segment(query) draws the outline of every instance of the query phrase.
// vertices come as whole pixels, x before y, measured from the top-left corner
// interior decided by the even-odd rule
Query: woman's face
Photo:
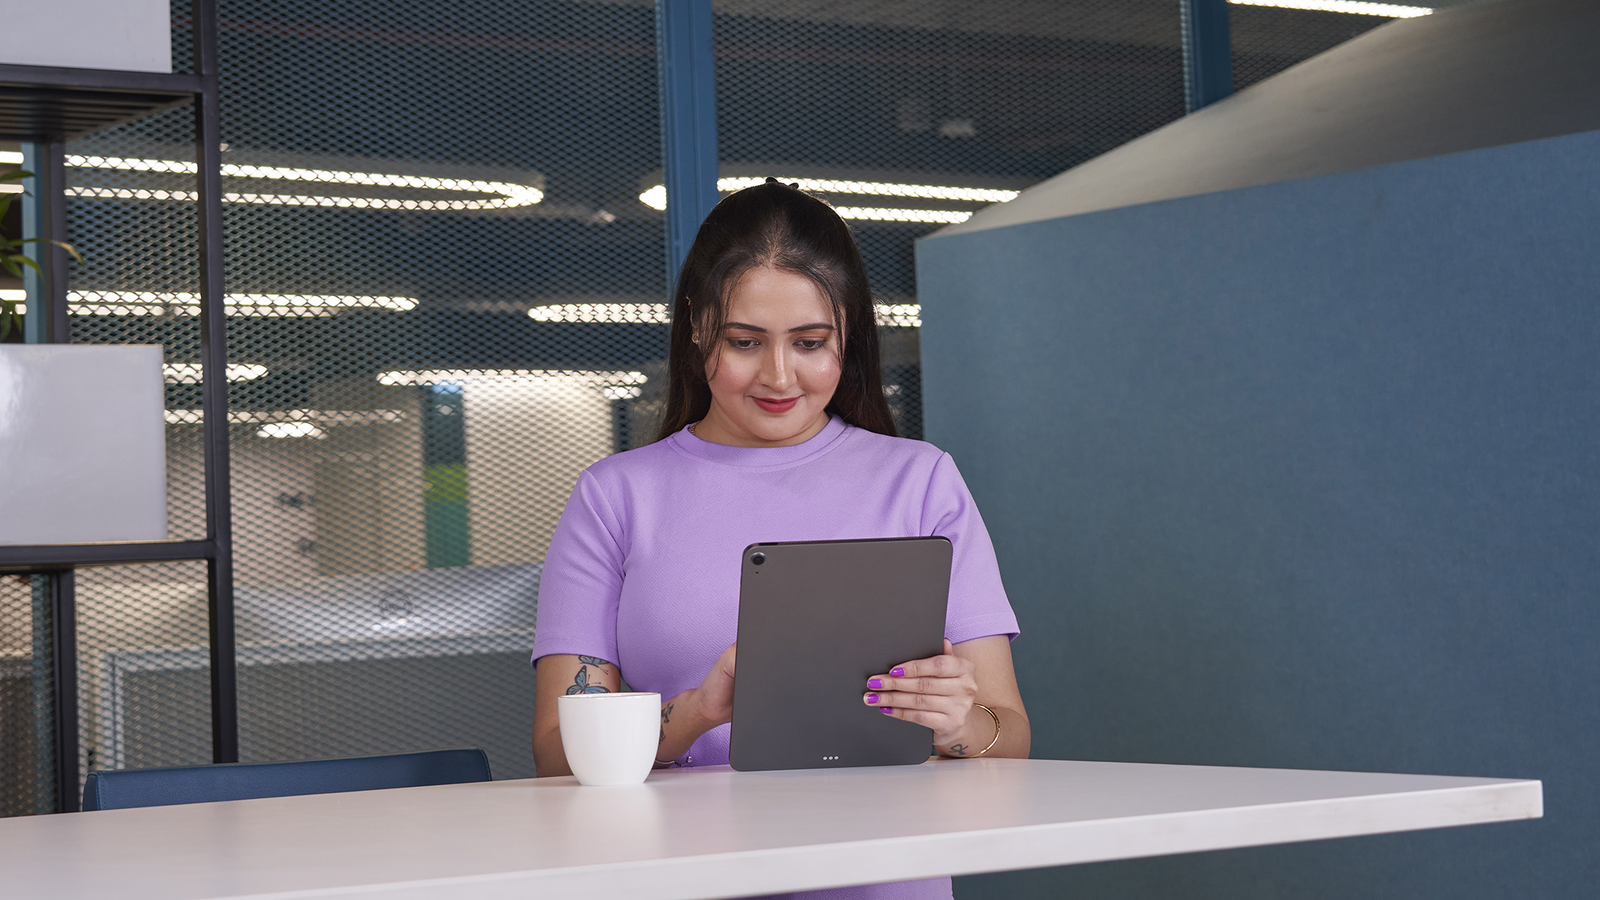
[[[841,372],[839,335],[835,332],[831,307],[822,291],[810,279],[790,271],[761,267],[743,274],[732,290],[722,335],[700,335],[702,343],[711,339],[706,374],[713,400],[706,418],[694,428],[696,436],[715,443],[755,447],[792,445],[810,439],[828,423],[827,407],[837,387]]]

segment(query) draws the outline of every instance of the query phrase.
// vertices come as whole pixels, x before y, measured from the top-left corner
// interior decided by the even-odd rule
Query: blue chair
[[[83,807],[84,811],[170,805],[217,801],[489,781],[491,777],[487,756],[481,749],[450,749],[372,757],[262,763],[241,763],[162,768],[99,771],[89,774],[84,787]]]

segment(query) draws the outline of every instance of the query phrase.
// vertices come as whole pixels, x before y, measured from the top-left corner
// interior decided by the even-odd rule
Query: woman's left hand
[[[947,638],[943,643],[943,655],[907,662],[885,674],[873,676],[868,680],[868,690],[863,696],[864,703],[881,709],[883,713],[932,728],[935,746],[943,748],[962,739],[977,694],[976,663],[956,655],[952,644]]]

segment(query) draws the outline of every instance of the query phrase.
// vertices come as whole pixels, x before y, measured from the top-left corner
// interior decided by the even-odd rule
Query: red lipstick
[[[753,398],[757,405],[761,407],[764,411],[775,414],[781,414],[787,412],[797,404],[799,397],[780,400],[775,400],[759,398]]]

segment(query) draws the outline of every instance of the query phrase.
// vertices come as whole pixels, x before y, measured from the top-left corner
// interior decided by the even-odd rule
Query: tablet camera
[[[764,563],[766,558],[764,554],[765,553],[757,552],[752,554],[750,560],[753,565],[759,566]]]

